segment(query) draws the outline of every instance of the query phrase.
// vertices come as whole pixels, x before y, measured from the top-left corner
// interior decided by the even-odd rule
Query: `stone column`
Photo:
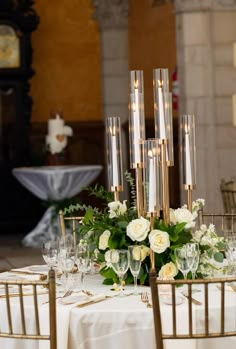
[[[102,93],[103,103],[102,101],[104,118],[111,116],[117,116],[121,118],[121,124],[124,124],[128,119],[129,85],[128,51],[128,0],[93,0],[93,5],[95,9],[94,17],[98,22],[101,35],[100,34],[101,46],[101,71]],[[123,160],[124,169],[129,168],[127,153],[128,155],[128,140],[124,138],[126,133],[122,132]]]
[[[236,176],[236,132],[232,125],[232,116],[231,97],[236,89],[236,71],[233,67],[233,56],[232,45],[236,38],[236,0],[175,0],[177,47],[177,61],[180,91],[180,114],[195,114],[196,120],[197,179],[197,188],[194,192],[194,198],[201,197],[206,199],[206,210],[210,212],[222,212],[223,208],[220,190],[220,181],[222,177],[229,179],[234,173]],[[182,195],[182,202],[186,198]]]

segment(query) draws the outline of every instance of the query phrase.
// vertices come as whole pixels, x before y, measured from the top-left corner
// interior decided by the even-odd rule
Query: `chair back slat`
[[[21,316],[22,330],[24,335],[26,335],[26,330],[25,317],[24,304],[23,295],[22,284],[20,284],[18,285],[19,291],[19,296],[20,294],[19,300],[20,298],[20,310]]]
[[[9,295],[9,287],[7,283],[5,286],[6,301],[7,313],[8,320],[9,334],[12,334],[13,333],[12,320],[11,313],[11,309]]]
[[[215,225],[216,229],[221,235],[232,234],[236,233],[236,212],[232,213],[220,213],[216,214],[210,213],[206,213],[201,210],[200,209],[198,216],[198,226],[199,228],[202,224],[206,224],[206,225],[210,224],[210,223]]]
[[[36,329],[36,334],[39,335],[40,335],[40,325],[39,321],[38,306],[37,289],[37,285],[34,284],[33,287],[33,292],[34,308],[35,315]]]
[[[156,349],[163,349],[163,341],[166,339],[188,339],[211,338],[225,337],[232,336],[236,336],[236,328],[230,329],[231,321],[227,322],[227,328],[225,321],[226,316],[225,285],[227,285],[236,282],[236,277],[229,278],[186,280],[158,280],[155,271],[150,271],[150,281],[152,297],[154,321],[156,342]],[[160,288],[164,285],[169,287],[171,293],[170,298],[172,301],[170,305],[172,308],[172,323],[169,318],[167,322],[170,322],[172,329],[169,329],[170,325],[165,328],[163,333],[162,317],[164,313],[162,315],[161,297],[163,297]],[[180,286],[184,286],[186,290],[183,294],[186,299],[186,308],[180,310],[177,314],[176,290]],[[217,307],[210,308],[211,303],[209,299],[210,286],[215,293],[215,288],[219,286],[220,284],[219,301]],[[201,302],[194,300],[193,291],[193,285],[200,285],[202,290]],[[227,306],[227,315],[232,312],[232,308],[229,303]]]
[[[205,315],[205,336],[208,336],[209,332],[209,303],[208,288],[208,284],[205,284],[204,287],[204,299]]]

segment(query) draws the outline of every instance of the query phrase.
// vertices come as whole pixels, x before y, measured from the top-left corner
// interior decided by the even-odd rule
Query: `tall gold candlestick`
[[[192,194],[193,186],[189,185],[186,185],[185,188],[187,192],[187,207],[190,212],[192,212]]]
[[[114,201],[119,201],[119,190],[118,192],[117,188],[115,188],[114,193]]]
[[[167,141],[165,140],[161,140],[161,165],[162,179],[162,183],[163,203],[163,216],[165,224],[168,225],[170,221],[170,213],[169,194],[169,183],[168,168],[166,158]]]
[[[153,250],[151,248],[150,250],[150,256],[151,266],[151,270],[155,270],[155,254]],[[150,217],[150,230],[152,231],[154,228],[154,214],[151,214]]]
[[[142,167],[138,165],[136,169],[135,168],[136,180],[136,201],[138,217],[141,218],[139,217],[143,216],[144,207],[143,206],[143,184],[142,171]]]

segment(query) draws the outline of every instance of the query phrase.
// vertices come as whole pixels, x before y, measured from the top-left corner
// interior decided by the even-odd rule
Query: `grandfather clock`
[[[32,57],[31,36],[32,32],[36,30],[39,22],[39,18],[33,8],[34,1],[30,0],[0,0],[0,191],[1,201],[0,228],[7,229],[8,222],[17,221],[16,217],[9,214],[13,209],[20,217],[20,209],[19,204],[14,208],[14,198],[20,197],[19,193],[21,189],[12,176],[11,172],[13,167],[29,165],[30,158],[29,139],[29,132],[32,102],[29,92],[29,79],[33,77],[34,72],[32,68]]]

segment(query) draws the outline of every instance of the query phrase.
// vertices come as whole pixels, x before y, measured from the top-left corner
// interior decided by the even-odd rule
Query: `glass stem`
[[[123,275],[121,276],[119,276],[120,286],[120,294],[119,292],[120,296],[122,296],[124,295],[123,288]]]
[[[84,289],[84,272],[82,272],[81,275],[81,288],[83,292]]]
[[[134,295],[138,295],[137,284],[137,275],[133,276],[134,278]]]

